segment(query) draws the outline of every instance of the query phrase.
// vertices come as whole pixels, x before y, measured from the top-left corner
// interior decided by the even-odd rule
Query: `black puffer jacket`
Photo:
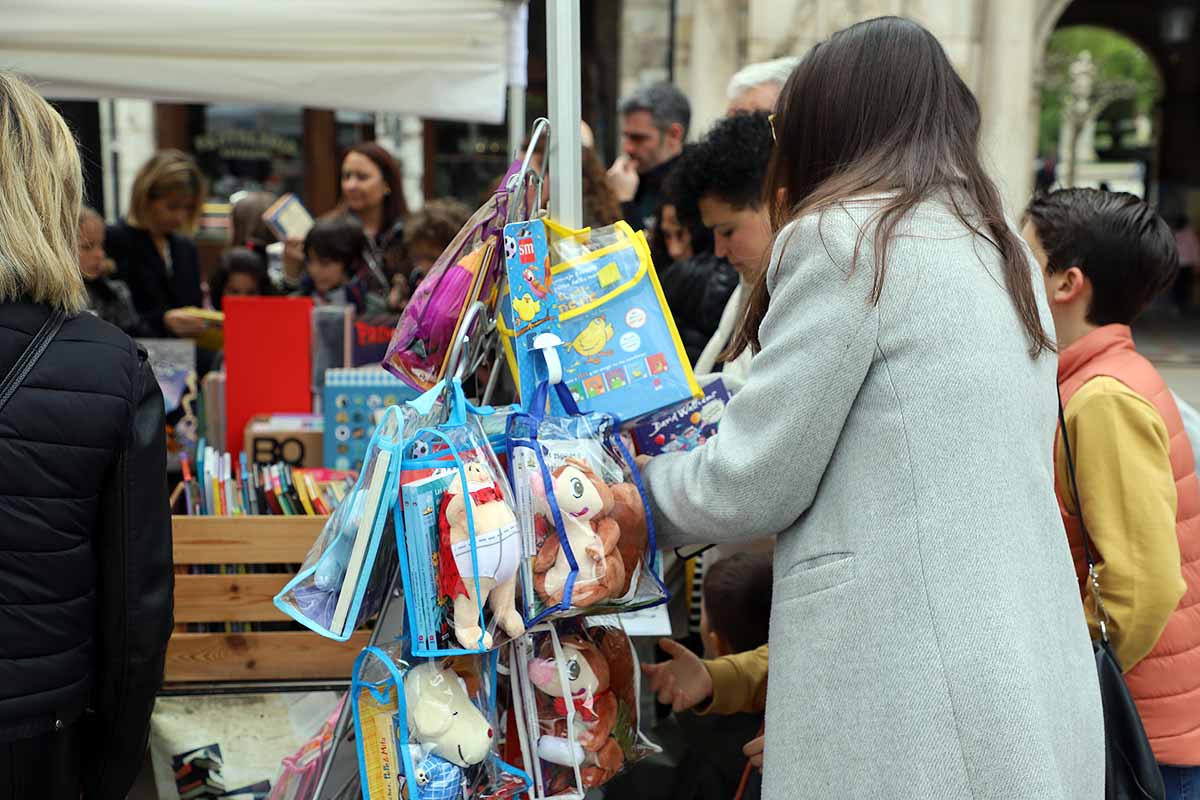
[[[717,329],[725,306],[739,282],[738,274],[728,262],[710,253],[704,253],[672,264],[658,271],[659,280],[689,358],[694,365]]]
[[[166,489],[163,399],[142,350],[116,328],[86,312],[68,320],[0,415],[0,741],[28,738],[71,724],[89,707],[94,713],[84,718],[89,765],[84,771],[85,798],[124,798],[142,762],[154,697],[161,684],[165,650],[172,626],[173,569]],[[5,376],[49,314],[48,307],[25,302],[0,302],[0,377]]]

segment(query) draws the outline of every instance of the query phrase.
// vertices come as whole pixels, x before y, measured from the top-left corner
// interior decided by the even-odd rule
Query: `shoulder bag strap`
[[[32,339],[26,349],[17,359],[8,373],[0,383],[0,412],[4,408],[40,359],[50,343],[62,326],[67,316],[65,312],[56,308]]]
[[[1099,624],[1102,640],[1108,644],[1107,626],[1108,616],[1101,597],[1099,583],[1096,574],[1096,565],[1090,544],[1083,513],[1077,482],[1074,460],[1068,433],[1064,407],[1060,389],[1058,395],[1058,408],[1060,427],[1065,453],[1070,481],[1071,492],[1074,499],[1080,523],[1081,539],[1088,570],[1089,589],[1095,602],[1099,618]]]

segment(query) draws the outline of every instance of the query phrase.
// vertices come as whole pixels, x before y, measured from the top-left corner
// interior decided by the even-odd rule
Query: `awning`
[[[331,109],[406,113],[431,118],[499,123],[504,120],[506,83],[510,69],[510,19],[520,5],[508,0],[85,0],[0,0],[0,69],[15,71],[35,83],[44,96],[66,99],[141,97],[166,102],[207,102],[294,105]]]

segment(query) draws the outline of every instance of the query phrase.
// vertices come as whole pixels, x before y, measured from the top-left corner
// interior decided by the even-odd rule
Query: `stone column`
[[[1036,105],[1034,99],[1034,69],[1036,61],[1035,20],[1038,0],[1007,0],[984,3],[978,96],[982,107],[982,144],[985,166],[1000,188],[1009,215],[1015,217],[1026,206],[1032,190],[1036,141]]]
[[[728,103],[726,91],[729,80],[738,68],[739,18],[740,0],[694,0],[692,13],[689,73],[687,83],[692,115],[690,139],[696,139],[716,120],[724,115]]]

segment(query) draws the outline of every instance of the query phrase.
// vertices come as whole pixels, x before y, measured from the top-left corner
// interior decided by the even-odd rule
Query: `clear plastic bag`
[[[324,763],[332,751],[333,737],[339,715],[345,700],[343,696],[317,734],[307,742],[295,753],[282,759],[280,772],[273,784],[266,800],[312,800]]]
[[[508,648],[509,670],[512,676],[511,709],[520,741],[521,762],[532,779],[531,799],[581,797],[589,790],[601,786],[643,758],[660,751],[641,731],[639,714],[640,666],[631,641],[618,625],[576,619],[537,626],[526,637]]]
[[[412,800],[449,800],[511,797],[527,789],[531,782],[525,774],[504,762],[499,755],[496,713],[497,662],[495,654],[440,660],[405,659],[404,642],[398,641],[386,646],[367,648],[357,659],[351,689],[362,793],[365,800],[379,800],[406,797]]]
[[[511,489],[480,420],[491,409],[479,409],[465,401],[459,380],[450,381],[449,419],[445,424],[419,429],[405,448],[399,483],[401,499],[396,511],[402,574],[407,592],[407,608],[414,653],[422,657],[485,652],[506,637],[521,636],[525,624],[517,603],[518,577],[524,562],[523,539],[514,510]]]
[[[392,518],[405,428],[405,416],[399,406],[390,406],[386,410],[370,441],[362,470],[353,488],[329,519],[307,555],[299,572],[274,599],[275,607],[320,635],[345,642],[359,626],[378,611],[389,588],[389,580],[395,560],[395,537],[384,533]]]
[[[509,418],[510,471],[520,523],[526,536],[525,615],[530,625],[555,617],[646,608],[666,602],[670,595],[657,574],[657,553],[652,519],[638,469],[621,439],[614,416],[600,413],[579,414],[564,384],[555,385],[561,401],[569,412],[565,417],[545,414],[548,384],[541,383],[527,411]]]

